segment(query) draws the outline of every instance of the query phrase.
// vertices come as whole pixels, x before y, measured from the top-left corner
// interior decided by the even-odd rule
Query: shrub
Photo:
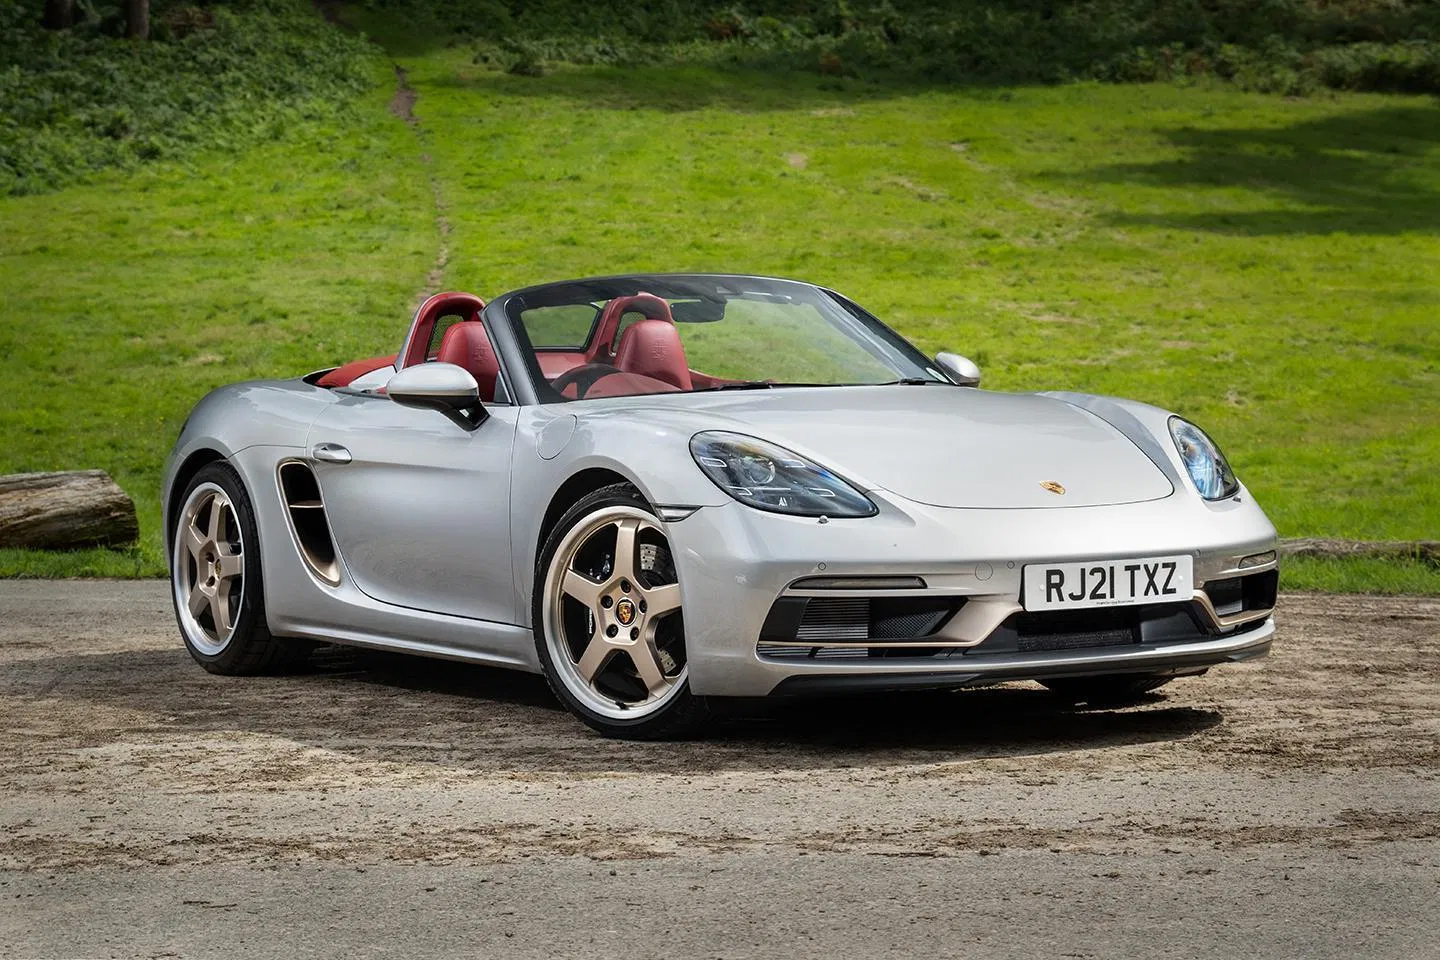
[[[944,81],[1058,82],[1073,79],[1141,81],[1216,73],[1246,88],[1296,94],[1320,85],[1360,89],[1440,92],[1434,69],[1440,37],[1440,4],[1432,0],[1073,0],[755,0],[728,4],[690,0],[368,0],[371,5],[418,10],[442,28],[475,41],[481,62],[494,50],[523,40],[543,45],[544,59],[588,63],[656,62],[660,58],[746,63],[765,68],[801,67],[826,73],[911,76]]]
[[[50,32],[39,28],[39,0],[0,4],[0,194],[35,192],[80,179],[96,171],[164,157],[179,157],[199,148],[235,148],[281,135],[294,124],[335,114],[372,81],[371,50],[363,41],[326,25],[301,0],[256,0],[202,8],[191,4],[157,5],[154,18],[156,37],[148,42],[131,42],[112,35],[118,25],[102,12],[69,31]]]
[[[1404,43],[1386,44],[1367,42],[1321,49],[1312,58],[1313,69],[1321,82],[1330,87],[1346,89],[1417,93],[1440,92],[1440,44],[1422,41],[1412,41]]]

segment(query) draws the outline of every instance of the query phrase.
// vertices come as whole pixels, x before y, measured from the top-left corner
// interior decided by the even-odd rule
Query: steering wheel
[[[621,372],[616,366],[603,363],[586,363],[568,370],[550,381],[551,387],[559,393],[572,384],[576,386],[576,399],[582,397],[595,382],[607,375]]]

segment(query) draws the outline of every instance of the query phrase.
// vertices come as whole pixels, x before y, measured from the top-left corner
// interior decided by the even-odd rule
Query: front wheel
[[[1171,677],[1148,674],[1119,674],[1098,676],[1056,678],[1039,681],[1056,695],[1075,702],[1085,702],[1096,705],[1121,705],[1138,701],[1146,694],[1170,682]]]
[[[252,505],[238,472],[223,460],[203,467],[187,486],[178,515],[174,519],[171,559],[172,594],[178,626],[190,655],[210,673],[232,675],[271,672],[293,664],[308,652],[303,644],[275,637],[269,631],[266,619],[257,528]]]
[[[679,580],[669,542],[656,515],[631,486],[617,483],[586,496],[564,515],[549,536],[538,562],[533,614],[537,653],[551,688],[568,709],[588,725],[605,735],[633,739],[669,739],[692,733],[705,718],[704,702],[689,692],[687,656]]]

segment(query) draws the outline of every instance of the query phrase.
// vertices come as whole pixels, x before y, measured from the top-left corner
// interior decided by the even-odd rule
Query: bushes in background
[[[1212,74],[1252,89],[1297,93],[1320,86],[1354,89],[1440,92],[1440,3],[1435,0],[958,0],[755,0],[728,5],[692,0],[362,0],[370,6],[404,8],[435,23],[439,30],[473,38],[478,59],[533,73],[544,60],[596,63],[655,62],[657,56],[681,60],[746,62],[758,66],[793,66],[833,73],[904,75],[939,81],[1056,82],[1080,78],[1126,82]]]
[[[156,3],[153,15],[155,38],[147,42],[123,41],[117,35],[122,24],[117,7],[81,5],[91,16],[71,30],[53,32],[39,28],[41,0],[0,2],[0,194],[32,192],[55,187],[106,167],[124,167],[146,159],[181,156],[196,148],[235,148],[280,136],[295,123],[334,114],[370,82],[372,50],[361,40],[329,27],[301,0],[255,0],[205,7]]]
[[[476,61],[523,74],[543,73],[547,61],[624,64],[666,62],[738,63],[763,68],[947,82],[1061,82],[1080,78],[1124,82],[1212,75],[1255,90],[1294,94],[1317,88],[1440,93],[1440,0],[951,0],[745,0],[727,5],[711,0],[357,0],[402,12],[407,20],[474,45]],[[78,0],[83,22],[58,33],[39,28],[42,0],[0,0],[0,196],[58,187],[94,171],[206,148],[235,148],[281,136],[294,124],[340,112],[373,77],[373,53],[362,38],[325,24],[307,0],[153,0],[154,40],[124,41],[120,0]]]

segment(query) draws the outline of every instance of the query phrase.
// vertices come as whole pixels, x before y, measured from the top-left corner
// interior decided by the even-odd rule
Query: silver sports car
[[[360,645],[542,673],[566,707],[601,733],[636,738],[672,737],[697,728],[719,699],[955,687],[1033,679],[1074,700],[1119,701],[1216,665],[1265,655],[1270,647],[1278,577],[1275,530],[1206,433],[1181,417],[1142,403],[1075,393],[1005,393],[980,390],[976,365],[952,353],[929,358],[844,295],[803,282],[734,275],[638,275],[531,286],[486,303],[469,293],[440,293],[420,306],[398,352],[291,379],[242,383],[212,391],[190,414],[167,466],[163,498],[177,618],[186,647],[206,670],[233,675],[277,669],[322,642]]]

